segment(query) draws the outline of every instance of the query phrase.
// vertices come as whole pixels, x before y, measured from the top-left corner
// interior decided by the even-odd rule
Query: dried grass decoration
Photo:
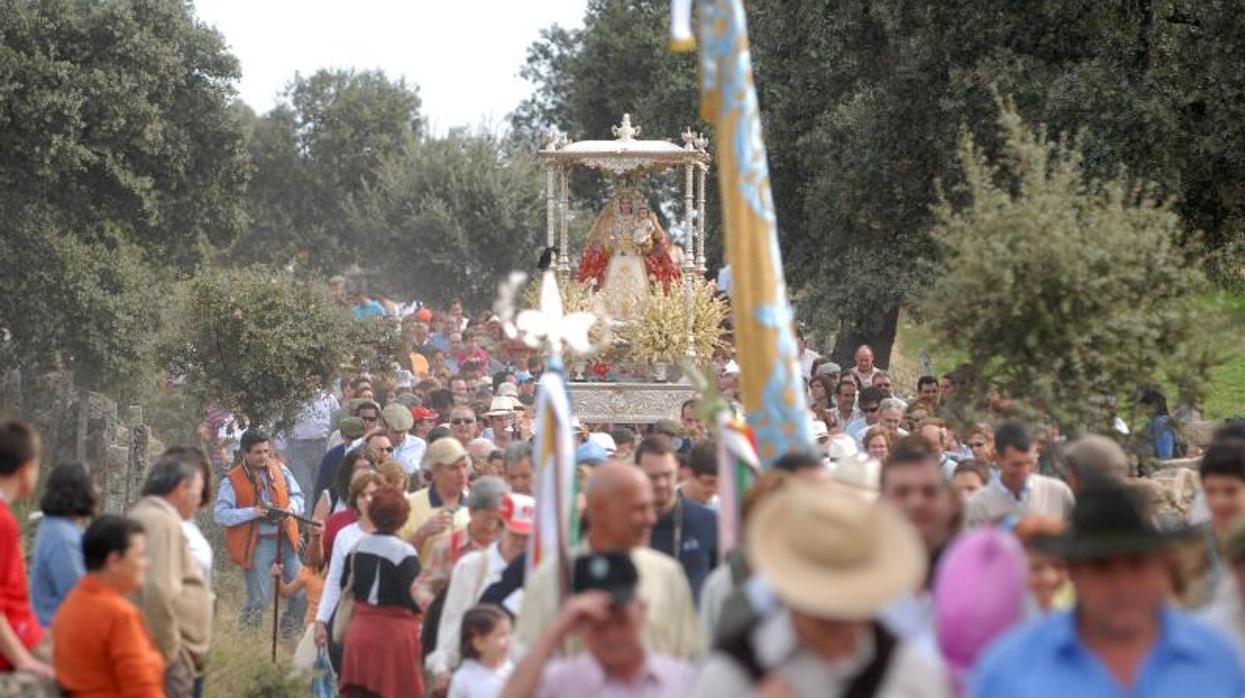
[[[620,338],[630,344],[629,360],[642,363],[672,363],[686,355],[688,350],[687,323],[688,308],[682,284],[672,284],[664,293],[659,284],[633,319],[619,330]],[[692,279],[691,321],[691,348],[699,358],[710,358],[722,344],[722,323],[726,316],[727,308],[725,302],[716,295],[714,284],[702,279]]]

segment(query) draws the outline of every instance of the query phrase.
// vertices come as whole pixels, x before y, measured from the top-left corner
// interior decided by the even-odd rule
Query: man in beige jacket
[[[147,538],[147,555],[149,563],[143,585],[135,599],[155,642],[168,662],[166,673],[166,692],[170,698],[189,698],[196,695],[196,678],[202,675],[208,652],[212,611],[212,598],[201,571],[193,558],[181,522],[190,517],[200,504],[204,482],[202,473],[196,464],[184,458],[168,457],[155,462],[143,487],[143,497],[130,512],[130,517],[142,524]]]

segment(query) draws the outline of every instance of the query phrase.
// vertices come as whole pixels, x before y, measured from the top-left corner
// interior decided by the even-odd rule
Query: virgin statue
[[[590,230],[586,246],[576,274],[577,281],[594,280],[610,312],[617,316],[626,316],[645,299],[656,284],[661,284],[662,290],[680,279],[680,272],[672,256],[670,243],[655,214],[647,205],[642,194],[634,188],[624,187],[617,192],[597,217]]]

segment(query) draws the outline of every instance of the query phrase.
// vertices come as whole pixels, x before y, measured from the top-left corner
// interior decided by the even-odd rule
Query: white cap
[[[603,432],[594,432],[588,435],[587,440],[589,443],[593,443],[603,448],[609,455],[613,456],[617,450],[616,442],[610,434]]]
[[[846,434],[840,433],[831,437],[827,450],[827,456],[831,463],[835,464],[857,455],[859,450],[854,439],[850,436]]]
[[[741,371],[737,362],[733,359],[730,359],[722,369],[722,375],[739,375]]]
[[[829,435],[828,429],[825,423],[822,420],[814,419],[810,421],[810,429],[812,438],[817,441]]]

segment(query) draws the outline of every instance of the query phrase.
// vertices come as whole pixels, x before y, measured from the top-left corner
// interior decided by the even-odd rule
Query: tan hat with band
[[[752,514],[746,532],[746,549],[751,563],[788,607],[820,618],[840,620],[864,620],[872,618],[899,597],[917,590],[926,572],[926,555],[915,528],[892,507],[884,502],[871,502],[838,483],[812,480],[797,487],[786,487],[763,499]]]

